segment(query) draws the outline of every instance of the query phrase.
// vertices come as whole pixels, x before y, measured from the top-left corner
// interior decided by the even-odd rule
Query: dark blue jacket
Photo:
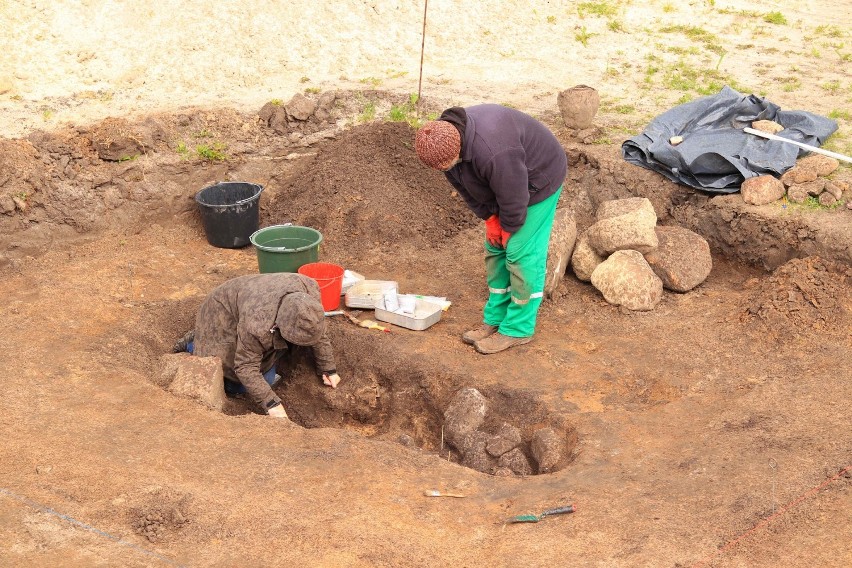
[[[545,125],[522,112],[495,104],[484,104],[465,108],[466,115],[460,162],[444,174],[478,217],[486,220],[493,214],[499,215],[503,229],[510,233],[517,232],[525,222],[527,207],[540,202],[554,194],[563,183],[567,172],[567,156],[560,143]]]

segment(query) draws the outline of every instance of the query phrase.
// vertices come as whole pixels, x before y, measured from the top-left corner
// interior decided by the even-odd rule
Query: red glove
[[[499,221],[499,218],[497,214],[493,215],[485,221],[486,229],[486,241],[494,247],[503,247],[503,231]]]

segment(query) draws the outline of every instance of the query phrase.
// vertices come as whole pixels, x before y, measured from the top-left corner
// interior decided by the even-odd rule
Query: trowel
[[[562,514],[574,513],[574,505],[568,505],[566,506],[560,507],[543,511],[541,514],[537,515],[534,514],[520,515],[513,517],[507,520],[507,523],[536,523],[546,518],[544,517]]]

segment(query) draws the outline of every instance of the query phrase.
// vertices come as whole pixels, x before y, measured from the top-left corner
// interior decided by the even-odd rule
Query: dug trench
[[[556,431],[564,448],[553,474],[528,477],[526,504],[583,494],[588,527],[606,531],[610,511],[621,519],[614,541],[629,561],[655,548],[646,519],[667,510],[666,527],[679,543],[711,547],[766,513],[769,486],[762,467],[770,459],[797,467],[776,500],[792,498],[844,462],[851,443],[830,403],[845,396],[839,377],[850,376],[850,330],[849,240],[842,241],[846,211],[778,215],[770,210],[690,193],[651,173],[619,163],[616,148],[586,148],[556,126],[572,165],[560,206],[573,208],[580,227],[587,224],[597,204],[607,199],[639,195],[651,199],[662,223],[682,224],[704,235],[712,245],[714,266],[709,280],[688,294],[667,293],[657,309],[642,314],[609,306],[592,287],[566,274],[552,298],[543,303],[535,342],[486,358],[461,343],[460,333],[479,322],[485,292],[481,228],[440,174],[423,168],[412,153],[412,129],[405,123],[373,123],[339,130],[329,119],[290,120],[277,130],[255,113],[188,111],[113,125],[107,137],[101,125],[2,141],[12,159],[3,162],[2,262],[9,275],[2,344],[11,362],[37,357],[33,349],[40,339],[23,331],[30,321],[77,332],[61,345],[52,380],[78,374],[86,361],[90,376],[127,376],[158,384],[158,360],[192,323],[205,293],[225,280],[258,270],[253,249],[219,250],[206,245],[193,194],[213,181],[238,180],[262,183],[261,226],[289,222],[315,227],[324,234],[320,256],[373,278],[399,280],[401,290],[448,297],[453,303],[440,322],[425,332],[396,329],[386,335],[334,317],[328,322],[343,382],[335,391],[321,385],[306,350],[286,362],[278,391],[295,422],[311,430],[346,429],[375,440],[378,454],[389,451],[426,456],[421,466],[443,476],[438,463],[465,461],[455,447],[440,441],[444,415],[461,391],[476,387],[491,408],[479,430],[488,437],[510,425],[520,432],[519,448],[532,473],[538,472],[530,442],[538,430]],[[166,500],[171,509],[156,509],[157,495],[121,514],[126,525],[153,542],[166,524],[173,543],[217,522],[197,487],[194,501],[182,490]],[[181,155],[177,141],[211,145],[222,140],[228,160],[214,161]],[[225,409],[237,429],[254,410],[243,400],[230,399]],[[471,468],[493,474],[508,473],[490,453]],[[505,499],[520,487],[507,478],[492,494]],[[129,140],[127,149],[102,157],[108,141]],[[707,512],[684,510],[677,502],[714,503]],[[677,533],[677,526],[708,526],[712,529]],[[668,551],[685,562],[697,554]],[[330,110],[343,118],[348,102]],[[805,419],[817,413],[825,418],[817,424]],[[132,139],[145,141],[136,151]]]

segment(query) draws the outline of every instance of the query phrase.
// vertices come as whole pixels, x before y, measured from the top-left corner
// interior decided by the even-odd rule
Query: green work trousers
[[[562,187],[555,194],[543,201],[528,207],[526,220],[522,227],[511,236],[505,249],[492,246],[486,240],[486,266],[489,297],[484,309],[484,323],[499,327],[499,333],[513,337],[531,337],[534,333],[538,309],[542,301],[545,281],[548,246],[557,205]]]

